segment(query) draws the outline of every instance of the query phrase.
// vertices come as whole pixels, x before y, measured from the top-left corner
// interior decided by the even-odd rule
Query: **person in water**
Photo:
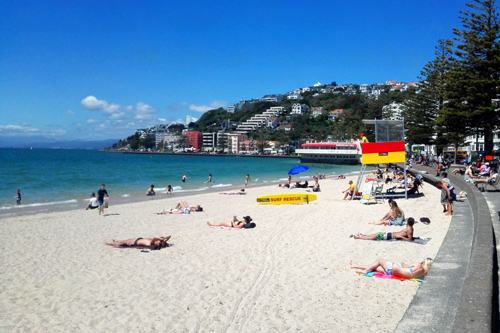
[[[169,247],[168,241],[172,236],[166,236],[168,237],[150,238],[135,238],[124,240],[114,240],[114,238],[112,242],[107,242],[104,244],[119,248],[120,247],[126,247],[149,248],[152,250],[159,250],[165,247]]]
[[[154,196],[156,194],[154,190],[154,185],[151,185],[149,189],[147,191],[146,195],[149,196]]]
[[[366,274],[370,272],[378,272],[382,273],[386,275],[398,277],[403,278],[414,279],[423,279],[428,272],[434,260],[430,258],[426,258],[424,261],[407,265],[403,263],[399,264],[395,262],[390,261],[381,259],[375,261],[369,265],[359,265],[354,263],[350,260],[350,269],[357,269],[361,270],[360,273]]]

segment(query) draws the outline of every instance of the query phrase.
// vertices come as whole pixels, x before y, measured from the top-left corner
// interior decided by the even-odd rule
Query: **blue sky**
[[[56,140],[85,140],[118,139],[132,135],[136,129],[184,119],[188,114],[197,119],[207,110],[272,93],[283,93],[318,83],[358,84],[384,82],[388,80],[416,81],[424,65],[433,59],[438,39],[453,37],[452,28],[462,28],[458,12],[466,10],[465,2],[452,0],[392,1],[319,1],[311,3],[300,1],[153,1],[29,1],[1,1],[0,40],[0,138],[15,140],[24,137],[44,137]]]

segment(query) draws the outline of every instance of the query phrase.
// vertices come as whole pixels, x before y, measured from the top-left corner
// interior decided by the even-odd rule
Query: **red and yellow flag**
[[[400,163],[406,161],[405,156],[405,141],[396,141],[394,142],[385,142],[367,143],[361,144],[362,154],[362,164],[371,164],[394,163]]]

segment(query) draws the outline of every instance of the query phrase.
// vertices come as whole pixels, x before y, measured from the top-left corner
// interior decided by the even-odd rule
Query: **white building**
[[[291,115],[302,115],[306,114],[309,110],[309,106],[305,104],[295,103],[292,106],[292,110]]]

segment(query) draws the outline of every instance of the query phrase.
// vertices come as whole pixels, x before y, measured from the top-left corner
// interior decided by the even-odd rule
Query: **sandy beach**
[[[114,206],[112,195],[105,217],[98,216],[96,211],[81,210],[32,215],[0,220],[0,228],[3,240],[0,246],[2,266],[0,300],[0,330],[38,332],[51,331],[116,332],[128,330],[142,332],[161,331],[184,332],[206,331],[221,332],[281,332],[290,330],[336,332],[392,332],[405,312],[420,284],[416,282],[370,278],[359,275],[349,267],[350,259],[359,264],[368,264],[379,258],[408,263],[416,262],[436,255],[449,227],[450,217],[445,217],[439,203],[440,191],[425,183],[422,197],[398,201],[406,216],[416,218],[429,217],[431,224],[415,223],[415,235],[433,238],[425,245],[399,241],[394,242],[356,240],[348,236],[359,232],[400,231],[403,227],[388,227],[367,224],[381,218],[389,209],[388,202],[364,205],[357,201],[343,201],[341,191],[347,188],[349,179],[356,181],[356,176],[341,180],[320,180],[321,190],[316,201],[298,205],[259,205],[254,198],[266,194],[302,192],[306,189],[285,189],[275,186],[249,187],[246,195],[223,195],[212,193],[183,196],[177,194],[168,197],[163,194],[148,201]],[[143,252],[130,248],[118,249],[103,244],[107,241],[139,237],[167,236],[172,235],[171,247],[156,251]],[[229,221],[234,216],[250,215],[258,227],[246,230],[211,228],[205,222]],[[152,212],[173,208],[179,199],[185,199],[190,205],[201,204],[205,211],[186,215],[157,215]]]

